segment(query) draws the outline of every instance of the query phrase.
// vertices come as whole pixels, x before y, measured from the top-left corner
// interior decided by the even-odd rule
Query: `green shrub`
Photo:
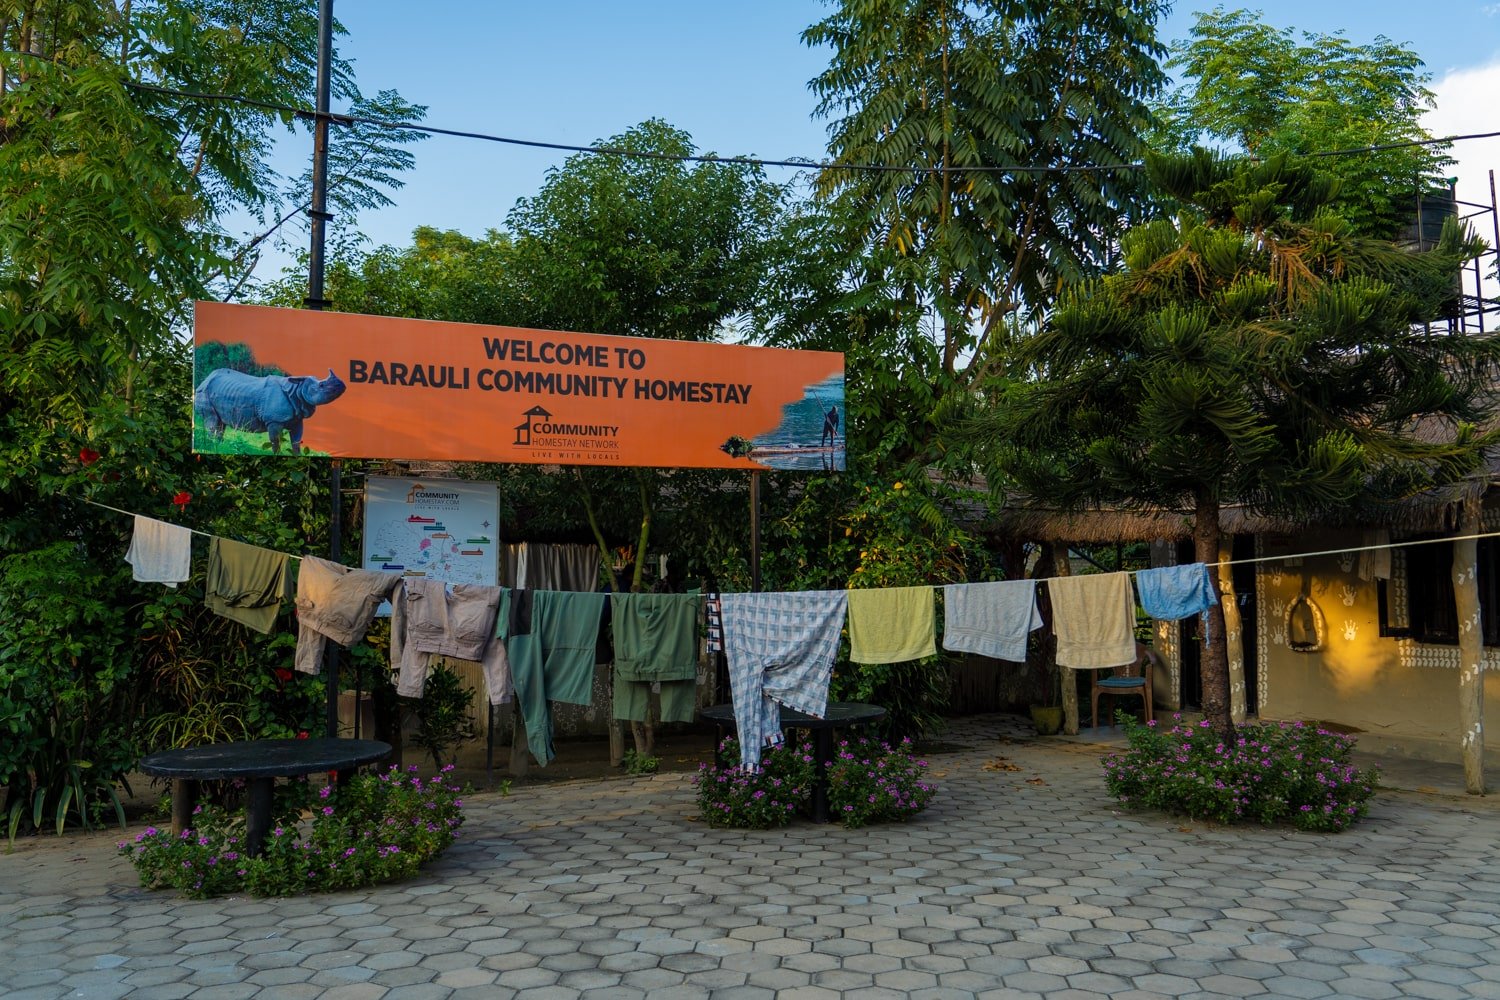
[[[114,588],[121,574],[92,563],[78,545],[60,542],[0,559],[0,786],[7,792],[6,833],[12,839],[20,832],[53,828],[59,833],[70,824],[94,828],[110,817],[125,821],[116,789],[138,759],[127,729],[133,713],[127,680],[131,663],[129,617]]]
[[[632,775],[648,775],[657,773],[660,765],[660,756],[641,753],[633,749],[628,749],[624,751],[623,764],[626,773]]]
[[[446,664],[439,660],[428,673],[417,709],[419,726],[411,741],[428,752],[436,767],[455,764],[459,746],[478,737],[478,728],[470,713],[474,694]]]
[[[913,758],[910,741],[904,740],[894,747],[882,741],[865,738],[840,741],[835,760],[828,765],[828,790],[830,813],[848,828],[856,828],[879,822],[905,821],[925,809],[937,790],[923,779],[927,763]]]
[[[1125,753],[1104,758],[1106,787],[1122,804],[1226,824],[1246,820],[1269,824],[1285,822],[1306,831],[1341,831],[1366,814],[1378,777],[1376,770],[1360,771],[1350,761],[1354,740],[1301,722],[1242,726],[1229,742],[1205,720],[1195,725],[1176,724],[1166,728],[1119,713],[1130,745]]]
[[[699,813],[703,820],[716,827],[767,829],[785,826],[808,807],[815,761],[809,752],[786,745],[767,749],[763,754],[759,772],[748,772],[739,768],[740,751],[736,738],[728,737],[719,747],[719,757],[730,765],[702,764],[696,779]]]
[[[243,811],[229,812],[213,805],[196,808],[193,827],[176,836],[153,826],[117,847],[130,858],[145,888],[172,888],[194,899],[237,893],[272,896],[361,887],[406,878],[451,845],[463,821],[459,786],[449,783],[450,766],[424,781],[413,767],[404,772],[395,767],[378,775],[358,775],[336,790],[327,786],[316,796],[307,819],[279,821],[269,833],[259,856],[250,859],[243,854],[245,823]]]

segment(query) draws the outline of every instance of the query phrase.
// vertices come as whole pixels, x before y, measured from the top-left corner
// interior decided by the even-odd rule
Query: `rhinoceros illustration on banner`
[[[304,421],[313,414],[317,406],[333,402],[346,391],[346,385],[330,368],[327,379],[310,376],[253,376],[233,369],[219,368],[210,373],[195,390],[193,405],[195,415],[202,418],[205,429],[217,440],[222,440],[226,428],[267,433],[272,454],[279,453],[281,433],[285,430],[289,438],[291,455],[300,454]]]

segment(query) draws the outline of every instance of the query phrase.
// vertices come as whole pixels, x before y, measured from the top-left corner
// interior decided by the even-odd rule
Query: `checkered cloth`
[[[812,591],[791,593],[721,594],[722,625],[731,682],[733,707],[741,750],[741,766],[748,770],[758,769],[762,746],[781,744],[780,705],[821,718],[826,710],[829,684],[847,609],[847,591]]]

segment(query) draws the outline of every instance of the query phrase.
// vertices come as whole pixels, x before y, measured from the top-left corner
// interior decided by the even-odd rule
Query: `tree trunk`
[[[581,468],[574,467],[575,479],[579,486],[585,514],[601,556],[601,564],[609,577],[611,589],[615,592],[620,592],[620,583],[613,566],[613,556],[602,532],[594,506],[591,493]]]
[[[1221,596],[1220,603],[1210,607],[1207,613],[1201,660],[1202,708],[1204,717],[1216,729],[1228,737],[1234,734],[1231,706],[1225,623]],[[1210,564],[1219,562],[1221,533],[1217,495],[1210,489],[1202,487],[1196,495],[1194,529],[1195,559]],[[1220,595],[1217,574],[1210,573],[1211,585],[1216,595]]]
[[[1051,661],[1061,684],[1061,699],[1064,715],[1064,733],[1068,735],[1077,735],[1079,728],[1079,711],[1076,676],[1073,670],[1056,664],[1055,651],[1055,628]],[[1071,565],[1069,559],[1069,546],[1065,543],[1057,543],[1051,546],[1051,574],[1056,577],[1071,576]]]
[[[1471,794],[1484,794],[1483,681],[1483,634],[1477,577],[1477,541],[1473,536],[1481,530],[1480,499],[1471,496],[1464,501],[1458,528],[1458,536],[1453,543],[1454,592],[1458,626],[1459,676],[1459,716],[1466,790]]]

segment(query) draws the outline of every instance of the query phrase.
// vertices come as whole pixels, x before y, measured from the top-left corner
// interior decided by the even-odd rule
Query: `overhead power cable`
[[[450,129],[410,122],[396,122],[356,115],[328,114],[329,122],[346,126],[361,124],[394,130],[478,140],[516,146],[628,158],[751,166],[881,173],[929,174],[994,173],[1074,173],[1132,171],[1145,168],[1142,162],[1089,164],[953,166],[922,167],[867,163],[847,163],[805,158],[771,159],[743,156],[721,156],[710,154],[675,154],[605,145],[582,145],[518,138],[464,130]],[[183,90],[130,81],[126,85],[137,90],[186,99],[235,103],[268,111],[288,113],[309,121],[318,119],[315,110],[229,94]],[[1315,157],[1353,156],[1392,150],[1500,137],[1500,131],[1420,139],[1296,155]]]

